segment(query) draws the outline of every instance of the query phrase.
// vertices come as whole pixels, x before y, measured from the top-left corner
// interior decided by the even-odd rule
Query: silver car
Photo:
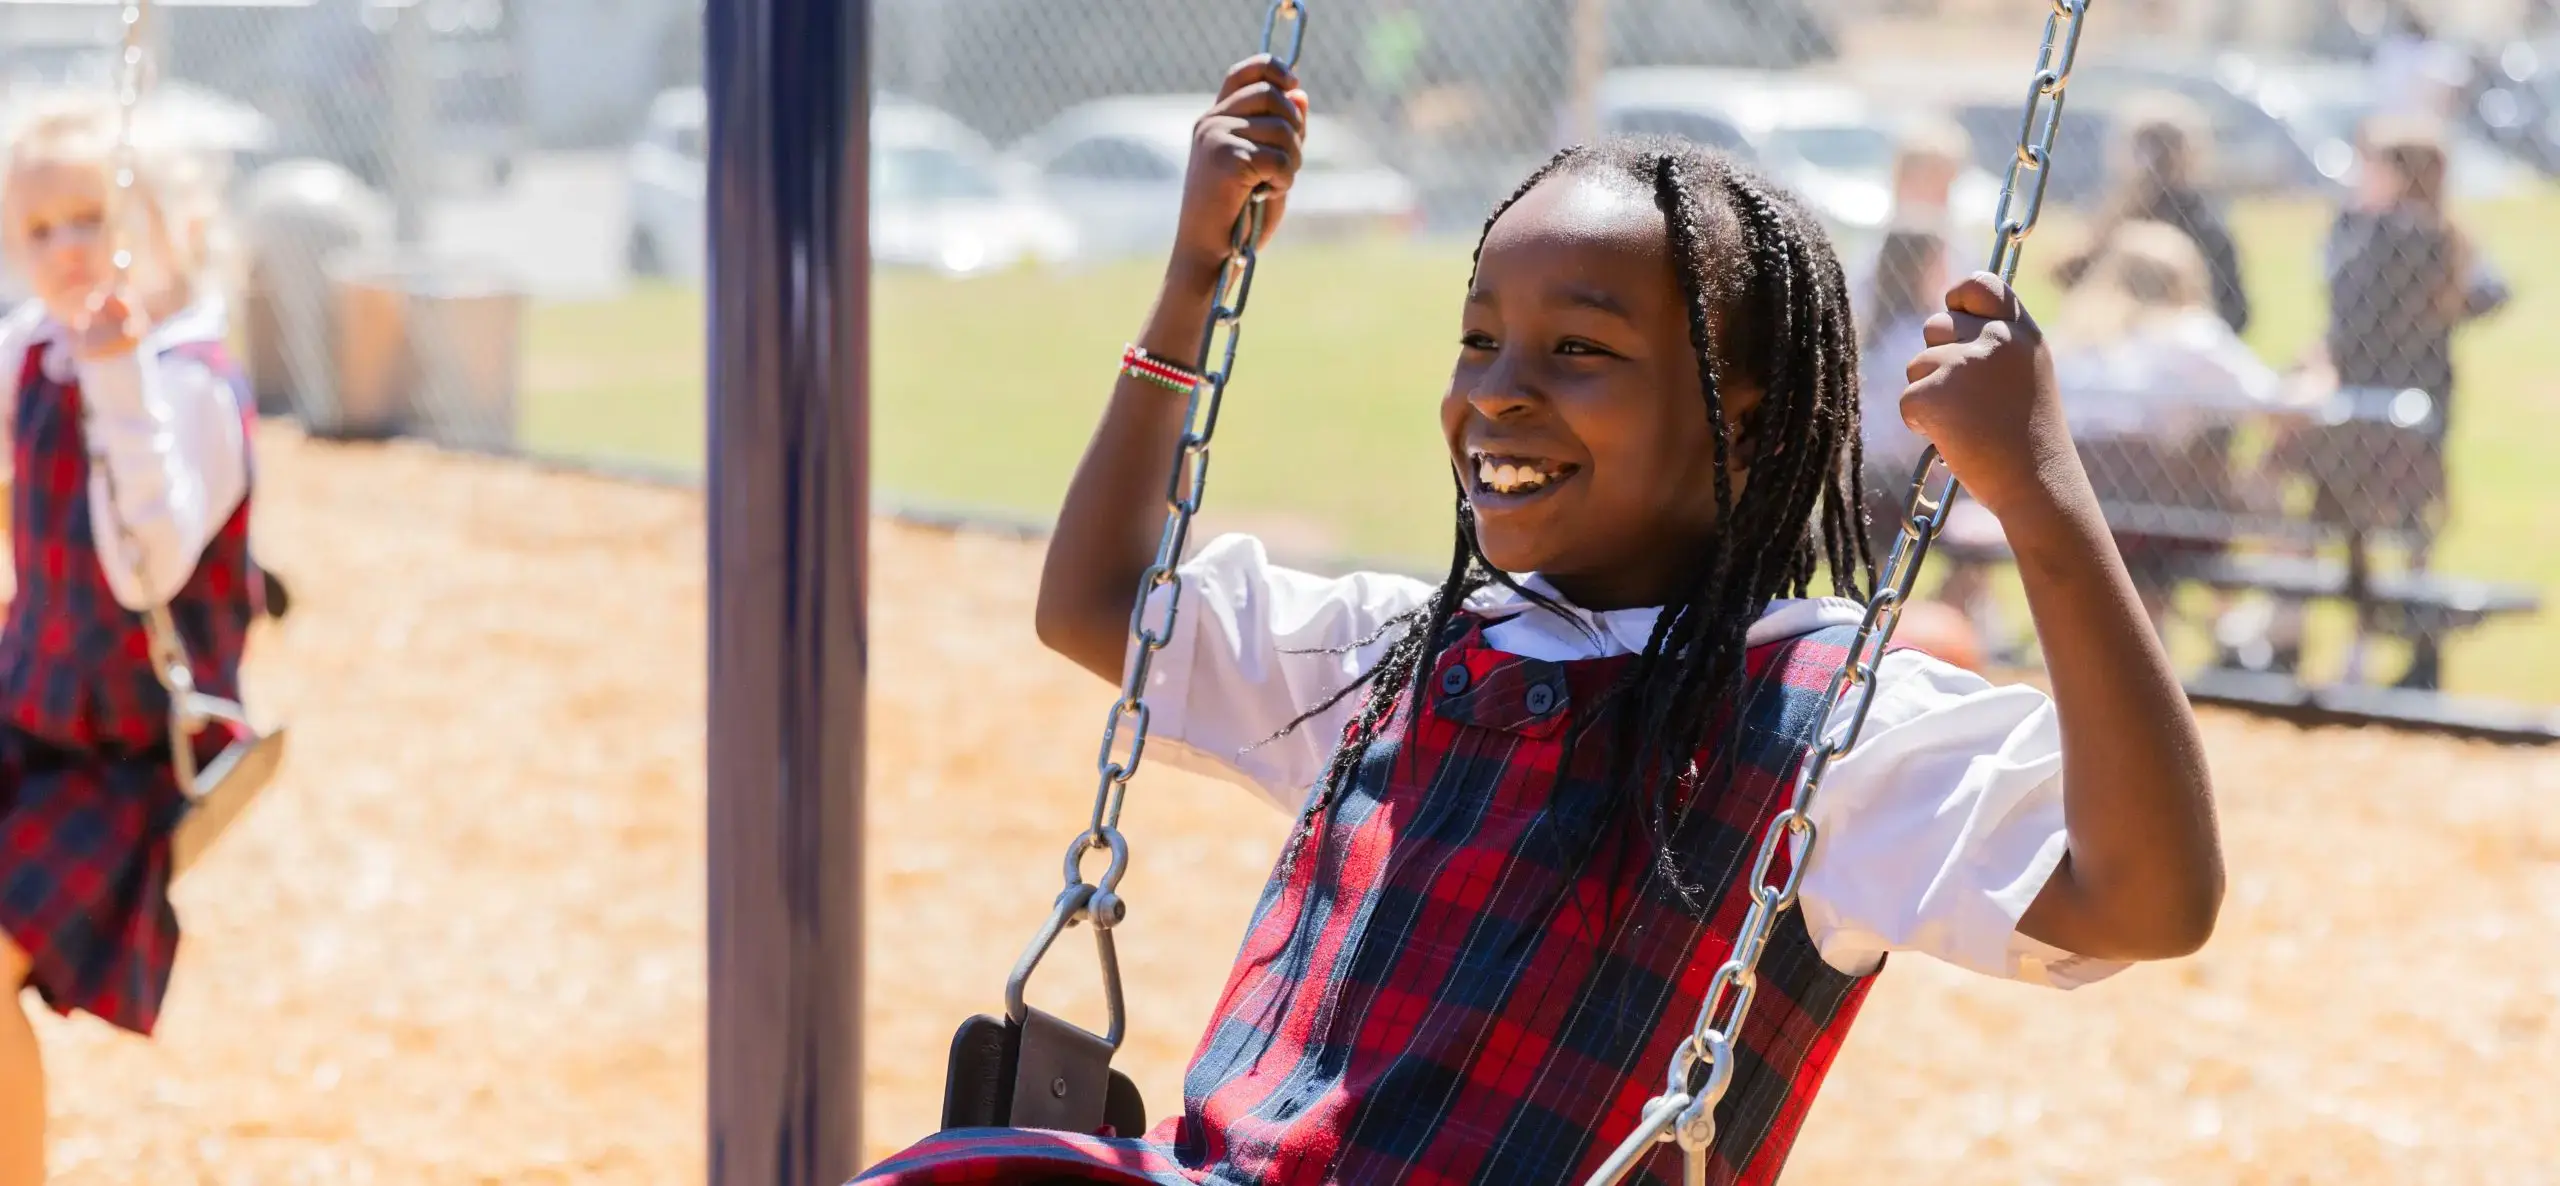
[[[872,261],[881,268],[921,269],[955,277],[1072,260],[1077,254],[1075,231],[1047,204],[1006,181],[998,156],[983,138],[946,112],[908,101],[884,97],[874,103],[871,126],[870,232]],[[628,265],[635,274],[699,280],[706,271],[707,103],[700,87],[663,92],[652,104],[641,135],[628,153]]]
[[[1162,252],[1172,241],[1195,122],[1214,100],[1206,94],[1123,96],[1092,101],[1068,109],[1011,150],[1017,177],[1052,200],[1076,226],[1085,259],[1104,259]],[[1386,165],[1355,127],[1321,114],[1311,118],[1304,160],[1290,195],[1281,236],[1297,241],[1370,235],[1406,236],[1419,228],[1420,206],[1416,187],[1405,175]]]
[[[1803,198],[1825,222],[1845,258],[1856,255],[1883,230],[1893,213],[1892,168],[1901,135],[1893,114],[1850,85],[1825,79],[1760,71],[1638,67],[1605,75],[1596,97],[1602,132],[1671,135],[1727,151],[1753,164]],[[1978,211],[1985,240],[2001,182],[1980,169],[1967,169],[1958,179],[1949,202],[1969,219]]]

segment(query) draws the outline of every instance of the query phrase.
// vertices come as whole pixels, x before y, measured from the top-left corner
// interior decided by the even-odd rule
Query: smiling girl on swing
[[[1180,566],[1181,611],[1145,688],[1153,742],[1297,815],[1184,1085],[1184,1109],[1149,1136],[961,1128],[927,1139],[864,1176],[879,1183],[1580,1181],[1645,1108],[1752,902],[1752,855],[1774,826],[1814,835],[1798,901],[1769,938],[1711,1147],[1710,1181],[1772,1181],[1875,975],[1894,951],[1923,954],[1992,976],[2068,988],[2198,948],[2212,931],[2224,879],[2202,743],[2073,453],[2037,326],[1997,276],[1964,279],[1929,321],[1898,410],[2008,531],[2054,688],[2000,687],[1909,648],[1883,656],[1863,731],[1804,820],[1784,820],[1797,757],[1816,733],[1874,570],[1861,518],[1857,349],[1842,272],[1819,226],[1793,196],[1732,159],[1684,141],[1615,140],[1558,153],[1488,218],[1456,329],[1456,360],[1438,411],[1456,489],[1453,557],[1439,584],[1371,572],[1327,578],[1278,566],[1247,536],[1214,539]],[[1266,232],[1280,220],[1300,154],[1308,100],[1291,71],[1266,55],[1235,66],[1197,126],[1179,231],[1161,291],[1068,492],[1040,587],[1037,627],[1045,644],[1108,680],[1130,663],[1128,591],[1150,564],[1201,339],[1239,212],[1267,185]]]

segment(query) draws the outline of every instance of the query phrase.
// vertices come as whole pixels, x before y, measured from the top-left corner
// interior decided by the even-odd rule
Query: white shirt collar
[[[1555,610],[1536,604],[1506,586],[1492,585],[1471,601],[1471,609],[1493,616],[1517,610],[1487,629],[1486,644],[1505,652],[1554,662],[1641,653],[1649,642],[1660,613],[1658,606],[1608,611],[1589,611],[1574,605],[1541,576],[1528,573],[1514,578],[1520,586],[1554,602]],[[1747,633],[1746,645],[1755,646],[1808,634],[1831,626],[1856,624],[1863,619],[1864,607],[1845,598],[1775,599]]]

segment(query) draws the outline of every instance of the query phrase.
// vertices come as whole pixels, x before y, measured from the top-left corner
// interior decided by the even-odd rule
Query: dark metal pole
[[[861,790],[867,645],[863,615],[867,510],[867,328],[868,0],[707,0],[706,85],[709,102],[709,853],[708,1183],[712,1186],[837,1186],[859,1170]]]

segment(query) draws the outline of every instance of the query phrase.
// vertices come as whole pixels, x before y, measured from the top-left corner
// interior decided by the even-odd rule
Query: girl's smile
[[[1551,492],[1580,472],[1579,465],[1532,456],[1471,450],[1468,457],[1474,462],[1475,476],[1472,498],[1481,506],[1489,502],[1499,507],[1516,506]]]

